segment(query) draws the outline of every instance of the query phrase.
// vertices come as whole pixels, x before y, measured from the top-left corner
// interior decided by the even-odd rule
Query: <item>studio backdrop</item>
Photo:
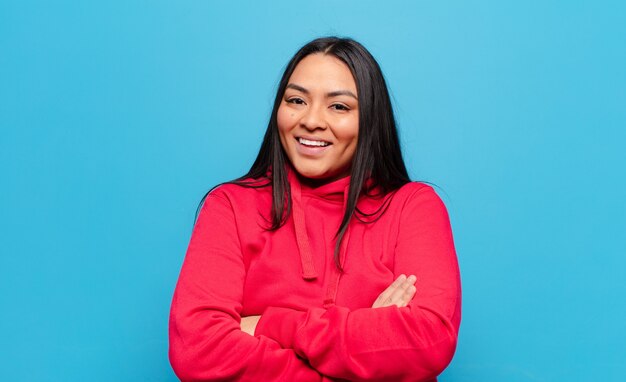
[[[0,381],[176,381],[167,358],[169,305],[191,232],[196,206],[206,191],[217,184],[243,175],[253,162],[266,127],[279,76],[296,49],[316,36],[335,35],[352,37],[363,43],[379,60],[391,91],[406,161],[413,179],[434,183],[450,213],[462,275],[463,314],[456,356],[440,378],[441,382],[622,381],[626,372],[626,175],[626,42],[626,5],[620,1],[303,1],[5,1],[0,2],[0,175]]]

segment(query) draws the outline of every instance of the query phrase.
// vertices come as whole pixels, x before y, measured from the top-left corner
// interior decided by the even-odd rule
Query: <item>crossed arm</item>
[[[416,288],[414,285],[416,281],[416,275],[407,276],[402,273],[392,284],[381,293],[373,303],[372,308],[380,308],[394,305],[399,308],[407,306],[416,293]],[[253,336],[257,325],[261,317],[260,315],[241,317],[241,330],[246,333]]]

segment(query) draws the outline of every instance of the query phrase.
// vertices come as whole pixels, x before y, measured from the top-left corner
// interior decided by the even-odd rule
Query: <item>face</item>
[[[277,113],[277,122],[282,145],[292,165],[301,176],[318,181],[332,181],[348,175],[356,149],[358,132],[358,99],[356,85],[350,70],[343,62],[332,56],[319,53],[310,55],[301,60],[290,77],[281,103]]]

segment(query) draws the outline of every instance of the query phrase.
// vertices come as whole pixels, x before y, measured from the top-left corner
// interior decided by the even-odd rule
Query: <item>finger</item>
[[[405,292],[400,296],[400,300],[396,302],[396,306],[400,307],[404,307],[408,305],[414,297],[416,293],[417,288],[414,284],[416,280],[416,279],[411,278],[406,281],[411,282],[411,284],[405,290]]]
[[[415,295],[416,293],[416,288],[413,284],[406,289],[404,294],[402,295],[401,300],[400,302],[395,304],[399,307],[404,307],[408,305]]]
[[[394,281],[393,283],[382,292],[379,296],[380,301],[385,301],[395,292],[397,288],[403,284],[406,280],[407,279],[406,275],[402,274]]]
[[[372,306],[374,308],[383,307],[387,305],[383,305],[389,298],[392,294],[406,279],[406,275],[401,274],[393,283],[382,292],[377,298]]]
[[[408,289],[414,285],[416,278],[414,275],[411,275],[395,290],[385,302],[385,306],[396,305],[399,307],[405,306],[410,300],[413,297],[410,292],[407,294]]]

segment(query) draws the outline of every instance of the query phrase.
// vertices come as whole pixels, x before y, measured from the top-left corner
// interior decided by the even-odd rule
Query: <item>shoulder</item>
[[[442,201],[435,191],[432,186],[422,182],[414,182],[409,182],[394,190],[384,194],[375,192],[368,195],[360,200],[359,211],[365,211],[365,215],[372,216],[385,215],[388,211],[395,217],[399,216],[405,209],[414,209],[416,205],[433,204],[445,209]]]
[[[207,195],[204,202],[204,206],[215,204],[220,204],[228,206],[237,215],[265,209],[266,206],[271,206],[272,195],[271,186],[265,182],[252,179],[248,180],[247,179],[240,182],[228,182],[220,184],[211,190]]]
[[[405,203],[431,199],[439,200],[442,203],[440,198],[436,192],[433,187],[425,183],[413,181],[405,184],[396,191],[394,197],[399,202]]]
[[[420,216],[431,218],[438,217],[445,220],[449,219],[447,209],[443,201],[432,186],[421,182],[409,182],[396,191],[393,202],[400,215],[410,219]]]
[[[403,193],[413,194],[419,192],[434,192],[434,191],[433,187],[427,184],[422,182],[413,181],[405,184],[397,191],[401,191]]]
[[[232,181],[219,184],[210,191],[207,196],[221,198],[229,200],[244,197],[258,196],[260,194],[264,194],[271,193],[271,184],[266,180],[245,179],[241,181]]]

